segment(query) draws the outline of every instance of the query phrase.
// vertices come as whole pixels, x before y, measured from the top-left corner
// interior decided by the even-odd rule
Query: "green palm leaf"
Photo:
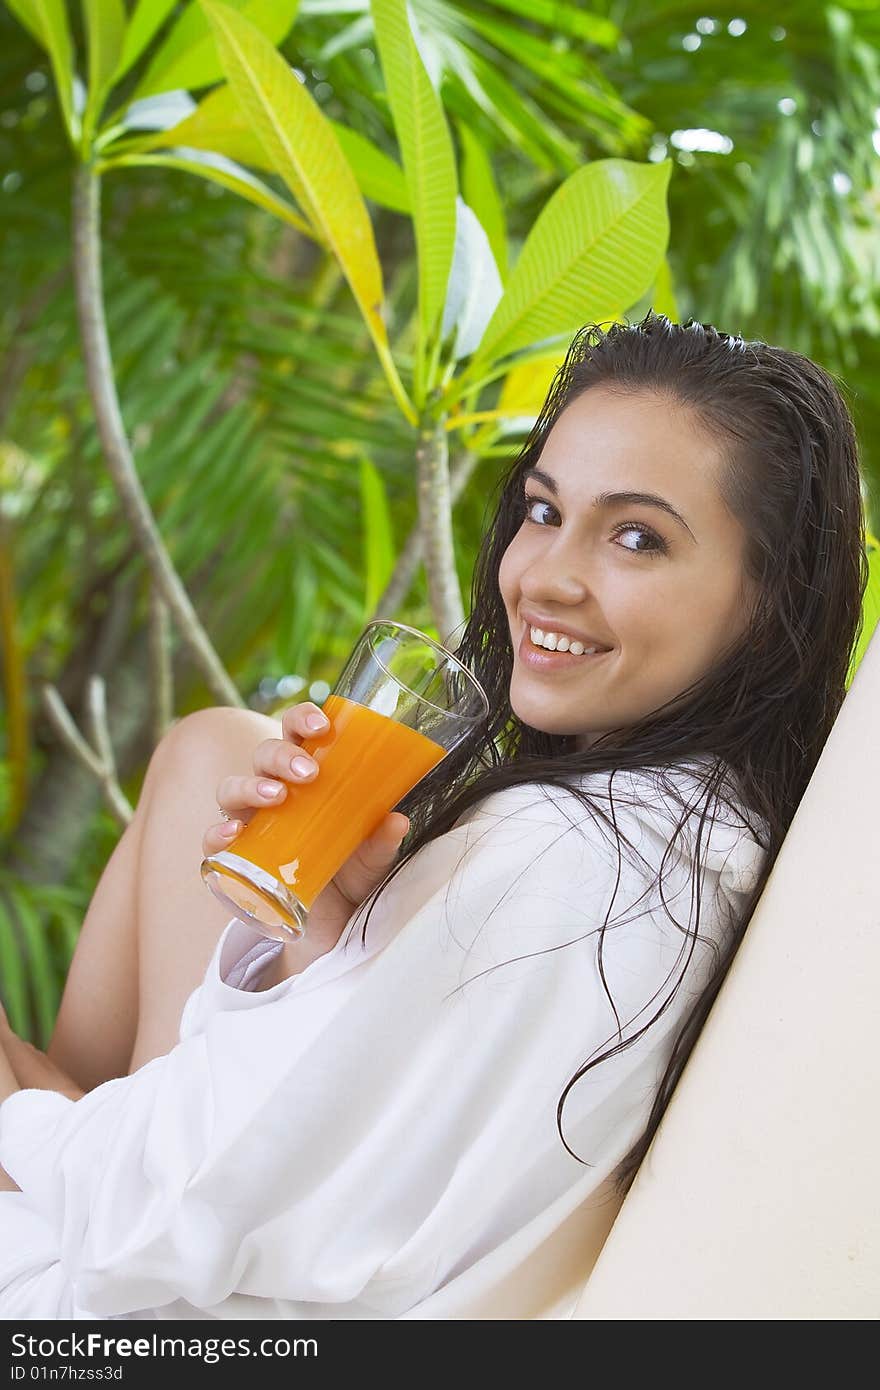
[[[393,571],[395,560],[393,530],[387,494],[381,473],[366,455],[361,455],[360,476],[365,577],[364,622],[371,615]]]
[[[17,920],[25,946],[35,1009],[35,1019],[39,1044],[44,1047],[49,1044],[59,1000],[57,978],[54,969],[44,920],[34,903],[27,887],[21,883],[10,883],[6,887],[7,899]]]
[[[30,1014],[27,975],[16,920],[8,897],[14,882],[5,875],[0,885],[0,999],[7,1014],[11,1026],[16,1033],[27,1036],[30,1028]]]

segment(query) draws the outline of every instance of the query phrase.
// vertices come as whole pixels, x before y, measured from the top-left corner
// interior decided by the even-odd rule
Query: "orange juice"
[[[309,784],[287,783],[287,795],[283,806],[259,809],[233,843],[232,850],[286,884],[307,909],[359,845],[370,836],[397,802],[445,756],[447,750],[416,730],[343,697],[331,693],[321,708],[330,721],[330,728],[323,733],[303,739],[302,747],[320,765],[318,774]]]

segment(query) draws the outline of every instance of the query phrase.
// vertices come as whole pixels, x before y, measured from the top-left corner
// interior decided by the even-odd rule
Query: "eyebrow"
[[[649,506],[662,510],[673,518],[687,530],[696,545],[696,538],[685,519],[671,503],[657,494],[628,490],[630,491],[609,491],[598,494],[593,499],[593,505],[599,508],[605,508],[617,505],[642,505]],[[551,475],[535,466],[526,470],[523,476],[523,482],[530,477],[541,483],[555,496],[559,495],[558,485]]]

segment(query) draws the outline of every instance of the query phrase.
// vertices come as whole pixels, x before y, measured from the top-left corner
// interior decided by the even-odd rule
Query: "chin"
[[[547,726],[546,720],[541,718],[537,711],[533,714],[512,704],[512,712],[522,724],[536,731],[556,737],[570,736],[570,729]]]

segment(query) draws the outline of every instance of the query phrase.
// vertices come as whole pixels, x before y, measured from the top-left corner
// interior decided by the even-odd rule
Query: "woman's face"
[[[595,386],[565,408],[549,433],[537,465],[548,477],[525,476],[524,492],[530,499],[521,525],[502,558],[498,576],[514,649],[510,696],[512,709],[522,722],[547,733],[577,735],[577,748],[587,747],[602,731],[631,724],[685,690],[744,631],[756,590],[741,570],[746,534],[723,504],[718,483],[723,465],[717,446],[703,432],[696,417],[680,405],[650,394],[617,394]],[[608,651],[546,659],[543,670],[524,661],[531,626],[593,640]],[[599,494],[625,491],[658,495],[682,516],[681,522],[661,507],[644,502],[598,501]]]

